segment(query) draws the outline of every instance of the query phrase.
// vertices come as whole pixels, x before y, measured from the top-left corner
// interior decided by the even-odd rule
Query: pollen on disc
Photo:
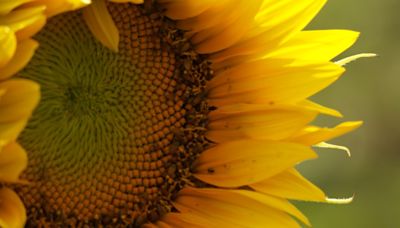
[[[197,137],[190,134],[184,137],[177,137],[177,132],[184,132],[186,128],[199,122],[188,118],[196,114],[195,105],[189,102],[193,100],[190,83],[184,83],[182,79],[182,58],[177,56],[173,46],[166,42],[163,17],[157,12],[149,12],[142,7],[131,4],[108,4],[108,8],[120,34],[119,52],[115,53],[103,46],[94,38],[84,21],[81,12],[67,13],[50,19],[45,27],[35,38],[41,44],[28,66],[18,75],[40,83],[42,96],[40,103],[19,140],[27,151],[29,159],[29,165],[22,177],[32,184],[16,188],[28,210],[28,225],[36,226],[43,225],[57,226],[72,225],[140,225],[147,221],[156,220],[166,212],[172,210],[171,200],[179,187],[184,170],[188,171],[187,159],[193,160],[183,148],[188,148],[201,143],[189,141]]]

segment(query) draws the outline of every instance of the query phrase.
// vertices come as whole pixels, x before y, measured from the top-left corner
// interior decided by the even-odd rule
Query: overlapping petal
[[[0,182],[15,182],[19,181],[19,176],[24,169],[26,168],[27,164],[27,156],[23,148],[15,142],[8,143],[7,145],[5,141],[0,141],[1,145],[0,146]]]
[[[15,35],[11,28],[7,26],[0,26],[0,67],[3,67],[10,61],[14,54],[16,49],[17,44]]]
[[[20,42],[17,47],[15,53],[6,66],[2,67],[0,67],[0,80],[4,80],[9,78],[14,75],[18,72],[29,62],[38,46],[38,43],[32,39],[27,39]]]
[[[238,187],[255,183],[277,174],[293,166],[302,161],[314,158],[316,158],[316,154],[308,147],[293,143],[279,142],[263,140],[240,140],[219,144],[203,152],[199,157],[196,164],[194,176],[199,179],[207,183],[222,187]]]
[[[119,39],[119,32],[112,18],[107,9],[106,0],[98,0],[93,2],[90,6],[86,7],[83,12],[83,15],[89,28],[95,37],[105,46],[116,52],[118,51]]]
[[[280,173],[272,177],[256,183],[250,185],[250,187],[259,192],[283,198],[300,200],[324,202],[326,199],[326,197],[322,190],[321,190],[305,178],[295,169],[291,168]]]
[[[303,109],[297,106],[256,105],[246,104],[236,105],[232,107],[222,107],[214,112],[210,113],[208,129],[206,136],[215,142],[220,143],[248,138],[248,139],[271,140],[281,140],[289,137],[309,123],[317,116],[318,112],[313,110]],[[234,110],[242,110],[239,112]]]
[[[210,104],[217,106],[239,103],[272,103],[276,104],[281,103],[294,103],[306,99],[325,88],[338,79],[345,70],[341,66],[328,62],[326,63],[316,63],[307,65],[293,66],[289,66],[280,70],[260,72],[253,75],[235,77],[237,74],[230,74],[224,75],[224,83],[216,87],[210,89],[209,94],[209,100]]]
[[[11,190],[7,188],[1,188],[0,191],[0,226],[6,228],[23,228],[26,220],[26,212],[23,204],[20,200],[17,194]]]
[[[27,6],[41,5],[46,6],[46,10],[45,14],[49,17],[51,17],[65,12],[79,9],[84,7],[92,3],[92,0],[56,0],[58,1],[50,0],[35,0],[30,4]]]
[[[356,129],[362,125],[362,121],[354,121],[350,122],[345,122],[340,124],[333,128],[323,128],[314,126],[310,126],[306,127],[299,132],[291,138],[291,141],[301,143],[307,145],[311,145],[315,144],[332,139],[347,133]]]
[[[308,223],[306,218],[294,207],[284,200],[260,194],[255,192],[243,190],[204,189],[186,188],[179,193],[174,205],[180,212],[193,214],[197,216],[204,217],[212,221],[218,221],[217,226],[220,224],[226,227],[294,227],[299,227],[298,223],[288,215],[291,214]]]

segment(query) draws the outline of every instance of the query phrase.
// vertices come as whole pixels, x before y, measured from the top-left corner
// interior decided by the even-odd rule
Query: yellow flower
[[[338,111],[313,103],[308,98],[337,80],[344,71],[343,65],[363,55],[332,63],[333,58],[352,45],[358,37],[358,32],[342,30],[302,31],[324,4],[324,0],[237,1],[229,0],[146,0],[5,0],[0,5],[0,125],[1,158],[0,175],[1,183],[18,182],[10,186],[19,194],[27,209],[27,226],[95,226],[102,225],[116,227],[136,226],[157,227],[299,227],[298,221],[310,226],[308,219],[288,201],[297,200],[338,203],[350,201],[327,198],[321,190],[302,176],[295,168],[298,163],[318,157],[310,146],[344,148],[324,142],[357,128],[361,122],[345,122],[333,128],[323,128],[309,125],[318,114],[342,117]],[[12,190],[1,188],[0,225],[6,227],[21,227],[25,222],[25,208]],[[25,149],[29,159],[28,166],[21,176],[28,184],[18,181],[18,175],[26,166]]]

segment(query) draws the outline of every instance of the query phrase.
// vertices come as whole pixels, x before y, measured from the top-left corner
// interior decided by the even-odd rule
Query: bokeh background
[[[308,177],[324,189],[330,197],[347,197],[356,194],[353,203],[346,205],[331,205],[302,203],[296,204],[309,216],[314,228],[400,228],[400,75],[400,0],[330,0],[320,13],[307,28],[312,29],[349,29],[361,32],[361,37],[354,46],[338,58],[364,52],[378,53],[380,57],[369,59],[361,59],[347,65],[347,73],[332,86],[315,96],[313,100],[341,111],[345,116],[343,120],[364,120],[364,125],[358,130],[331,142],[349,147],[353,153],[351,159],[347,158],[345,152],[325,149],[318,151],[320,159],[304,163],[300,167],[304,175]],[[331,127],[339,121],[333,118],[320,118],[317,122]]]

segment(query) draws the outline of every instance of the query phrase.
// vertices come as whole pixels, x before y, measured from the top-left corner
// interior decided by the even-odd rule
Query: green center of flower
[[[147,221],[157,220],[164,213],[173,210],[172,201],[176,193],[190,178],[190,167],[205,143],[201,128],[205,123],[208,109],[204,100],[199,99],[209,72],[208,64],[195,55],[190,57],[178,54],[183,42],[173,42],[182,38],[182,33],[176,33],[171,40],[170,32],[175,31],[158,12],[150,12],[132,4],[108,4],[109,10],[120,32],[119,52],[115,53],[100,44],[91,34],[84,21],[80,12],[69,13],[50,19],[45,28],[35,37],[40,43],[40,47],[29,64],[18,76],[38,82],[41,86],[41,101],[19,140],[28,153],[29,165],[23,177],[33,184],[16,188],[28,209],[28,225],[100,225],[140,225]],[[187,64],[195,65],[188,69]]]

